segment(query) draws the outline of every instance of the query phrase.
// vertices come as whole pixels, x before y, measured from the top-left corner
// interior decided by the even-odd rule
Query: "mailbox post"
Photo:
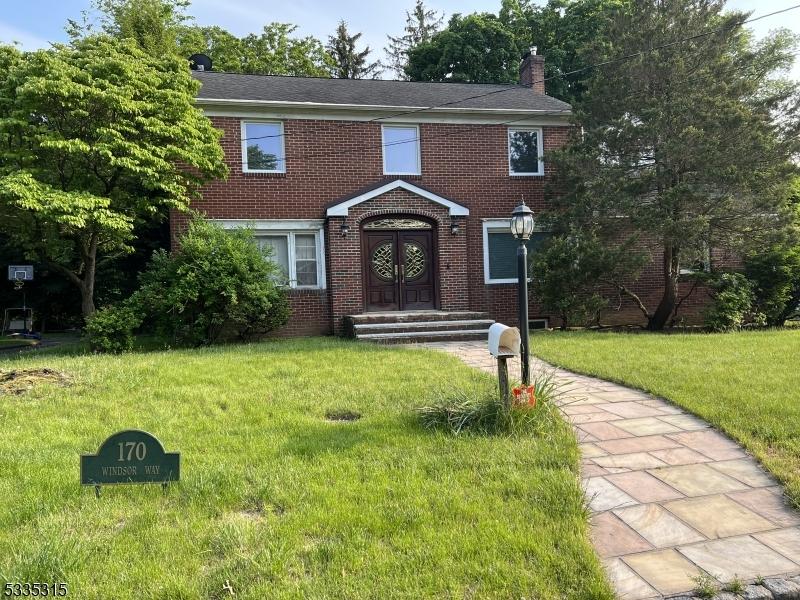
[[[510,409],[511,398],[510,393],[507,360],[520,355],[520,348],[521,342],[519,330],[499,323],[495,323],[490,327],[488,335],[488,342],[489,350],[492,355],[498,362],[498,378],[500,397],[506,410]]]

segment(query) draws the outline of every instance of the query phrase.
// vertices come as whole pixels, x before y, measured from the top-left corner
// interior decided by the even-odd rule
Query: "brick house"
[[[195,72],[202,85],[196,103],[223,133],[222,143],[230,172],[228,180],[210,183],[193,207],[226,227],[252,226],[260,244],[270,246],[288,281],[292,315],[283,335],[342,334],[355,329],[360,336],[405,339],[413,333],[434,337],[482,337],[491,320],[516,324],[516,243],[509,231],[509,215],[522,198],[536,212],[545,208],[545,186],[553,171],[542,159],[543,152],[565,143],[569,132],[570,106],[544,94],[543,57],[527,55],[520,64],[520,86],[306,78]],[[530,315],[534,326],[557,325],[531,295]],[[185,227],[185,215],[172,215],[173,237]],[[532,251],[546,233],[537,232],[529,245]]]

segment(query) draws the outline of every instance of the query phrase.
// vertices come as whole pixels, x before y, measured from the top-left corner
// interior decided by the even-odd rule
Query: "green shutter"
[[[490,279],[517,279],[517,252],[518,242],[510,232],[488,231],[489,269]],[[549,236],[550,233],[536,232],[527,243],[529,258]]]

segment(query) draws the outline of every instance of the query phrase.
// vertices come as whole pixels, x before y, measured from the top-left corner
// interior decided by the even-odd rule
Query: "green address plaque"
[[[99,485],[160,483],[165,486],[170,482],[179,481],[180,471],[180,453],[167,453],[159,440],[151,434],[140,430],[125,430],[112,435],[102,444],[96,454],[81,454],[81,485],[95,486],[99,497]]]

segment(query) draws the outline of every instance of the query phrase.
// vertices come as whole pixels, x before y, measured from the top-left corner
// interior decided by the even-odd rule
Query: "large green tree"
[[[455,13],[449,21],[447,28],[436,34],[427,42],[421,43],[409,51],[406,73],[411,80],[418,81],[462,82],[477,83],[513,83],[518,81],[521,54],[514,35],[495,15],[484,13],[464,16]]]
[[[271,23],[263,27],[261,34],[249,34],[240,38],[219,27],[183,26],[178,33],[178,51],[184,58],[196,53],[204,53],[212,58],[215,70],[239,73],[326,77],[335,63],[320,41],[313,37],[293,37],[296,26],[282,23]]]
[[[326,48],[333,60],[333,65],[330,71],[333,77],[345,79],[375,79],[382,73],[381,61],[369,62],[368,58],[371,52],[369,45],[362,50],[357,50],[357,44],[363,33],[350,34],[344,21],[340,21],[334,34],[330,36]]]
[[[93,14],[84,11],[82,21],[68,20],[67,31],[74,40],[91,35],[98,30],[113,37],[134,40],[141,49],[151,55],[160,57],[177,54],[177,41],[179,32],[186,22],[192,19],[186,13],[190,0],[92,0]]]
[[[792,63],[797,39],[780,31],[756,46],[742,24],[745,14],[724,12],[722,0],[642,0],[617,13],[607,29],[607,40],[593,48],[596,59],[616,61],[595,72],[576,117],[583,134],[564,150],[551,157],[560,176],[554,202],[557,228],[573,236],[589,231],[610,246],[637,242],[640,254],[652,257],[660,269],[658,296],[654,302],[635,293],[625,279],[616,273],[609,281],[641,310],[651,330],[659,330],[669,323],[679,302],[680,269],[710,248],[744,252],[746,247],[765,243],[764,237],[781,228],[788,212],[785,189],[797,167],[799,137],[797,84],[775,78]]]
[[[406,68],[408,64],[408,55],[411,50],[421,44],[429,41],[441,28],[444,17],[436,11],[425,6],[422,0],[417,0],[413,11],[406,11],[406,23],[402,36],[387,36],[389,42],[385,50],[389,60],[389,67],[399,79],[408,79]]]
[[[226,175],[218,132],[192,103],[199,84],[191,77],[185,61],[169,55],[160,59],[144,52],[130,39],[120,40],[106,36],[91,36],[49,49],[22,55],[6,48],[0,55],[0,196],[0,226],[3,234],[24,250],[28,258],[36,260],[63,274],[80,292],[83,316],[95,311],[95,283],[98,267],[130,251],[134,228],[140,222],[170,208],[185,209],[205,180]]]
[[[503,0],[499,16],[500,20],[513,34],[518,45],[522,50],[536,46],[538,54],[545,56],[545,73],[547,94],[571,103],[580,101],[586,88],[586,82],[593,73],[589,67],[599,59],[594,52],[605,31],[609,21],[617,11],[624,10],[629,3],[625,0],[550,0],[544,5],[528,0]]]

